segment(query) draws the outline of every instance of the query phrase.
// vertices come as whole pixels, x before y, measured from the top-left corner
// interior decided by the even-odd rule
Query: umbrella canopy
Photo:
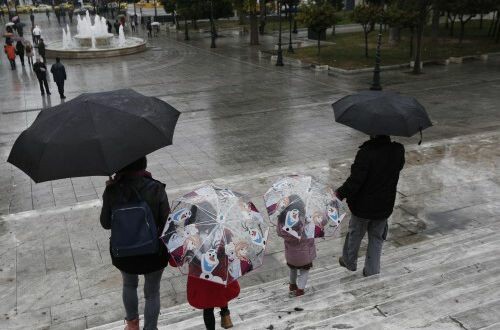
[[[313,180],[311,176],[294,175],[285,177],[278,179],[265,194],[264,199],[267,211],[270,218],[271,222],[280,227],[286,232],[297,239],[306,238],[316,238],[334,235],[339,227],[345,215],[344,208],[341,201],[328,192],[328,187]]]
[[[183,196],[174,202],[162,238],[170,254],[171,258],[180,269],[182,273],[217,283],[226,285],[262,265],[269,230],[268,226],[255,206],[246,196],[228,189],[211,186],[204,186]]]
[[[433,126],[423,106],[413,97],[403,96],[393,92],[367,91],[345,97],[332,104],[336,121],[370,135],[388,135],[409,137],[428,127]]]
[[[52,108],[42,110],[32,125],[17,138],[9,156],[8,161],[22,170],[36,182],[72,177],[100,175],[111,175],[130,163],[158,149],[171,144],[176,123],[180,113],[167,103],[153,97],[148,97],[129,89],[106,92],[83,94],[70,101]]]
[[[6,22],[6,26],[13,26],[16,24],[12,22],[8,22],[7,24]]]

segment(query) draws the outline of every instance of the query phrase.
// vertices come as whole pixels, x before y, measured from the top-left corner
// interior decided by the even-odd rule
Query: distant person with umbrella
[[[46,63],[41,62],[39,56],[36,60],[36,62],[33,66],[33,70],[35,73],[37,77],[40,87],[41,95],[43,96],[46,91],[47,95],[51,95],[48,84],[47,79],[47,68],[45,64]],[[44,88],[45,86],[45,90],[44,92]]]
[[[53,79],[56,84],[57,85],[59,94],[61,99],[65,99],[66,98],[64,94],[64,83],[67,78],[67,77],[64,65],[61,62],[59,57],[56,57],[56,63],[51,66],[51,72],[53,76]]]
[[[4,46],[4,51],[10,63],[11,67],[12,70],[16,70],[15,57],[16,59],[16,50],[11,41],[8,41]]]
[[[45,46],[44,41],[41,37],[40,39],[37,46],[38,46],[38,50],[39,56],[41,56],[43,58],[43,62],[46,63],[45,50]]]
[[[380,260],[383,242],[387,238],[388,226],[388,219],[393,211],[400,172],[405,164],[405,150],[402,144],[391,141],[390,135],[405,136],[409,137],[432,125],[424,108],[414,98],[402,96],[392,92],[371,91],[345,97],[333,104],[335,120],[370,135],[370,139],[361,145],[352,164],[350,175],[341,187],[335,191],[335,195],[341,200],[346,199],[352,214],[343,249],[343,253],[339,260],[340,265],[351,271],[356,271],[358,253],[363,236],[368,232],[368,244],[363,272],[364,277],[380,273]]]
[[[73,21],[73,17],[74,13],[73,9],[69,9],[68,13],[68,17],[70,21],[70,23],[71,25]]]

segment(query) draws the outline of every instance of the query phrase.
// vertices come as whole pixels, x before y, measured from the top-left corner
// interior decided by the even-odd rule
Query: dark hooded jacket
[[[170,210],[168,199],[165,190],[164,184],[149,177],[138,175],[124,175],[115,182],[107,186],[103,194],[103,204],[100,219],[101,225],[106,229],[111,229],[111,217],[113,208],[117,205],[122,198],[129,200],[134,193],[131,186],[140,194],[142,199],[149,205],[153,214],[158,231],[158,236],[162,233],[168,217]],[[154,254],[116,258],[111,253],[112,262],[115,267],[122,271],[132,274],[145,274],[157,271],[167,266],[169,257],[165,245],[160,241],[160,249],[158,253]]]
[[[375,220],[388,218],[392,214],[395,201],[397,184],[399,179],[399,175],[405,163],[405,153],[403,145],[399,143],[392,142],[388,136],[380,136],[367,141],[361,145],[351,169],[351,173],[349,177],[341,187],[337,189],[337,193],[340,199],[346,198],[349,208],[354,215],[362,218]]]

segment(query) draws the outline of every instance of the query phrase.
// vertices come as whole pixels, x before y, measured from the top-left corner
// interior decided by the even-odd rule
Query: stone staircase
[[[229,304],[235,329],[409,329],[413,328],[436,329],[500,329],[500,223],[490,223],[485,227],[453,231],[446,234],[421,234],[417,243],[399,247],[387,245],[382,256],[382,275],[363,278],[360,269],[354,274],[339,266],[331,256],[322,255],[311,272],[305,296],[294,298],[288,296],[287,277],[277,280],[242,289],[240,296]],[[159,329],[204,329],[201,311],[193,309],[187,303],[162,310],[159,320]],[[123,321],[92,328],[96,330],[114,330],[123,329]],[[357,264],[362,268],[363,258]]]

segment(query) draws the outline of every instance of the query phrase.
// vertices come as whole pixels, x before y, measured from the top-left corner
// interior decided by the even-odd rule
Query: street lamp
[[[210,14],[211,32],[211,48],[216,48],[216,42],[215,44],[216,35],[214,19],[213,8],[213,0],[210,0]]]
[[[282,31],[281,12],[281,1],[279,1],[278,3],[278,7],[279,27],[279,33],[278,44],[277,59],[276,66],[281,66],[285,65],[283,63],[282,44]]]
[[[291,5],[289,2],[288,7],[289,25],[289,38],[288,53],[294,53],[294,50],[292,44],[292,16]]]
[[[156,0],[154,0],[154,11],[155,17],[154,15],[154,20],[157,21],[157,11]]]
[[[379,32],[377,40],[377,45],[375,59],[375,63],[373,79],[372,86],[371,84],[370,90],[376,91],[380,91],[382,90],[380,73],[381,71],[380,64],[381,66],[381,43],[382,39],[383,23],[381,19],[380,23]],[[382,11],[384,7],[384,0],[381,1]]]

